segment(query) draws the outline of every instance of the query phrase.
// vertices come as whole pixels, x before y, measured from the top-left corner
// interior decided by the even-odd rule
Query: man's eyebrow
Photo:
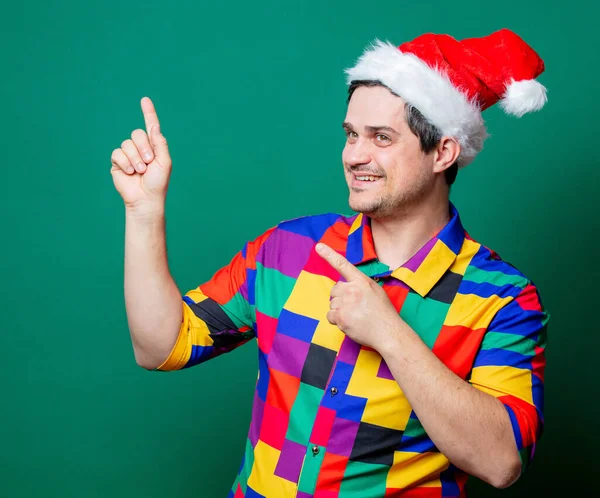
[[[365,126],[365,131],[369,133],[375,133],[379,131],[386,131],[398,135],[400,134],[396,130],[389,126],[379,125],[381,126]],[[342,127],[347,130],[354,130],[353,126],[348,122],[343,122]]]
[[[387,126],[365,126],[365,130],[370,133],[375,133],[379,131],[385,131],[390,132],[397,135],[400,133],[391,127]]]

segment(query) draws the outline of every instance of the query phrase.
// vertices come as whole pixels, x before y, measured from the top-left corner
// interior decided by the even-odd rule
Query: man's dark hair
[[[419,110],[406,101],[405,106],[406,117],[408,125],[411,131],[419,138],[422,151],[427,154],[434,150],[439,143],[442,137],[442,132],[428,121]],[[358,87],[363,86],[369,87],[380,86],[388,89],[394,95],[399,96],[378,80],[353,80],[349,86],[347,103],[349,103],[353,93]],[[444,171],[446,182],[450,187],[455,182],[458,171],[458,163],[456,162]]]

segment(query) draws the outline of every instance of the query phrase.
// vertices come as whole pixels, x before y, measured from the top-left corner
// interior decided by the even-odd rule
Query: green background
[[[249,240],[283,219],[324,212],[349,212],[341,165],[346,92],[343,72],[376,36],[399,44],[428,31],[451,34],[457,38],[484,36],[504,26],[515,30],[545,58],[547,70],[538,80],[549,88],[547,108],[519,119],[505,115],[497,106],[483,113],[491,136],[476,161],[460,173],[451,195],[470,234],[525,272],[537,285],[552,316],[549,335],[545,432],[532,468],[512,487],[501,492],[475,480],[471,496],[546,496],[551,490],[577,490],[590,497],[597,491],[595,450],[600,442],[596,356],[600,346],[596,297],[599,165],[596,128],[598,75],[597,7],[591,2],[533,0],[490,4],[479,1],[446,2],[288,1],[239,2],[124,2],[94,0],[87,2],[10,3],[0,18],[1,54],[2,231],[0,251],[1,307],[0,497],[225,497],[241,461],[257,370],[255,342],[197,368],[169,374],[150,373],[135,365],[126,319],[123,294],[124,209],[109,172],[111,151],[143,123],[138,101],[147,94],[154,100],[175,162],[166,206],[170,269],[182,293],[205,281]]]

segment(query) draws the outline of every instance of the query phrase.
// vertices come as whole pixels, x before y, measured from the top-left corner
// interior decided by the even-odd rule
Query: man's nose
[[[364,141],[359,139],[353,144],[347,146],[346,155],[346,161],[349,166],[356,166],[371,163],[371,157],[369,152],[368,145]]]

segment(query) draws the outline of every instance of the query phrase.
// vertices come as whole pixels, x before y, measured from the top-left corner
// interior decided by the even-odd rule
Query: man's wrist
[[[409,328],[403,320],[399,316],[394,319],[390,320],[385,326],[375,347],[376,350],[380,353],[383,358],[398,351],[402,346],[402,340],[407,331],[405,329]]]
[[[164,203],[154,203],[146,202],[144,203],[140,203],[133,205],[126,205],[125,208],[126,218],[129,220],[141,223],[153,224],[157,222],[163,222],[165,215],[165,208]]]

